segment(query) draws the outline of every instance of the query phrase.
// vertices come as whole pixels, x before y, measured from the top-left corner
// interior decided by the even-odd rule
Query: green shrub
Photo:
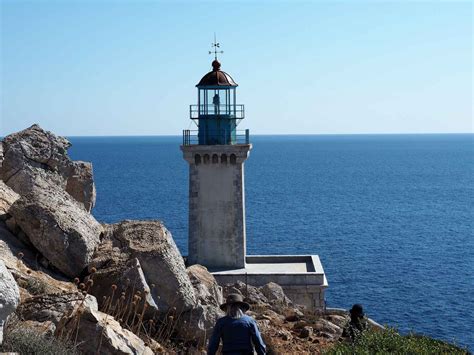
[[[419,354],[470,354],[466,349],[462,349],[454,345],[427,337],[414,334],[404,336],[399,334],[394,328],[389,328],[383,331],[368,331],[363,333],[353,344],[348,342],[341,342],[336,344],[325,352],[325,354],[332,355],[354,354],[355,355],[378,354],[398,354],[402,355]]]
[[[4,336],[3,343],[0,347],[0,352],[15,352],[20,354],[57,355],[73,355],[77,354],[73,346],[70,345],[48,336],[33,329],[25,327],[21,323],[16,320],[10,319],[4,331]]]

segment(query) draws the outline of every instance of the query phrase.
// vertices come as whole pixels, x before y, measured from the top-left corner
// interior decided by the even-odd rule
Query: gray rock
[[[194,308],[180,315],[176,329],[177,334],[180,339],[187,341],[192,341],[205,344],[207,339],[212,335],[212,331],[217,320],[225,314],[217,307],[210,305],[202,305],[200,304]]]
[[[291,304],[291,303],[290,299],[286,296],[281,286],[273,282],[270,282],[260,288],[261,291],[266,298],[271,302],[286,306]]]
[[[81,273],[91,260],[95,248],[99,242],[102,229],[101,225],[87,212],[67,193],[50,185],[46,184],[45,188],[39,189],[20,198],[10,207],[9,213],[15,218],[16,222],[25,233],[35,248],[43,254],[55,267],[68,276],[73,277]]]
[[[151,294],[151,289],[147,282],[137,258],[134,258],[129,261],[104,268],[100,268],[93,274],[89,276],[93,281],[93,285],[89,292],[101,301],[100,310],[105,311],[106,306],[108,309],[108,313],[113,315],[117,318],[123,318],[127,312],[134,296],[139,292],[142,300],[138,303],[141,310],[145,301],[146,305],[146,316],[151,318],[158,311],[158,307]],[[117,287],[114,292],[112,288],[113,284]]]
[[[101,268],[108,268],[120,265],[129,260],[138,259],[146,282],[150,288],[151,295],[158,308],[164,312],[175,307],[179,312],[192,309],[197,303],[193,287],[187,274],[184,262],[170,233],[160,221],[124,221],[117,224],[107,226],[104,241],[97,249],[90,267],[96,267],[99,272]]]
[[[6,184],[21,195],[30,192],[34,185],[33,180],[36,171],[44,171],[47,178],[52,182],[65,188],[68,175],[71,168],[71,161],[67,156],[67,150],[71,144],[64,138],[56,136],[50,132],[42,130],[38,125],[34,125],[24,130],[10,135],[3,139],[4,159],[2,169],[2,177]]]
[[[97,300],[93,296],[89,295],[84,296],[79,292],[70,292],[72,293],[60,294],[48,294],[40,295],[28,298],[19,306],[18,313],[22,319],[39,322],[51,322],[56,326],[58,325],[62,318],[71,314],[79,307],[85,307],[94,310],[98,310]]]
[[[234,284],[225,285],[223,289],[224,297],[227,297],[231,293],[239,293],[244,297],[245,301],[251,304],[264,303],[268,303],[268,300],[258,288],[251,285],[248,285],[241,281],[239,281]]]
[[[19,288],[15,280],[12,275],[6,267],[3,261],[0,259],[0,346],[3,341],[3,329],[6,321],[10,314],[14,312],[18,305],[20,300]]]
[[[56,335],[62,335],[66,334],[71,339],[78,339],[77,348],[81,353],[88,354],[115,354],[122,355],[126,354],[147,355],[152,355],[153,351],[136,335],[130,331],[122,328],[120,324],[111,316],[85,306],[81,312],[77,312],[68,317],[65,317],[56,328]],[[76,324],[80,324],[79,328]]]
[[[3,145],[0,140],[0,172],[3,164],[4,155],[3,154]],[[1,173],[0,175],[0,180],[1,178]]]
[[[7,218],[7,213],[10,207],[20,196],[10,188],[2,181],[0,179],[0,220],[6,220]]]
[[[224,302],[223,298],[223,294],[222,287],[218,285],[217,281],[212,274],[208,271],[206,267],[196,264],[187,268],[187,272],[193,286],[196,296],[200,302],[204,305],[210,305],[218,307]]]
[[[305,316],[304,315],[298,308],[291,307],[284,309],[282,312],[285,317],[285,320],[291,322],[295,322],[303,318]]]
[[[67,190],[89,212],[95,202],[95,189],[92,177],[92,168],[90,164],[81,162],[73,162],[67,154],[67,150],[71,145],[67,139],[57,136],[50,132],[44,130],[36,124],[24,130],[7,136],[2,140],[4,155],[3,163],[0,174],[1,179],[16,192],[22,196],[32,192],[37,189],[41,189],[48,183],[60,189]]]
[[[198,303],[194,308],[180,315],[177,321],[176,331],[179,337],[186,341],[193,341],[199,343],[205,343],[212,333],[212,330],[217,320],[225,314],[218,308],[223,302],[222,288],[217,283],[213,275],[208,272],[206,267],[196,264],[189,267],[187,271],[195,292]]]
[[[342,334],[342,328],[335,324],[323,318],[321,319],[320,319],[314,324],[314,328],[322,332],[327,333],[333,335],[338,335]]]
[[[86,210],[89,211],[94,207],[96,199],[96,192],[95,185],[93,179],[93,173],[92,164],[88,162],[74,161],[72,167],[71,172],[67,180],[66,191],[75,199],[82,204],[83,204]]]

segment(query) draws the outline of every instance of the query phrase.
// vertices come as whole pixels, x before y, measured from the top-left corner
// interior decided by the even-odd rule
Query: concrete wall
[[[244,170],[244,162],[248,156],[252,145],[192,145],[181,147],[185,159],[189,164],[189,230],[188,263],[193,264],[198,263],[210,268],[240,268],[245,267],[245,252],[246,248],[245,219]]]
[[[216,273],[212,273],[219,285],[224,286],[229,284],[233,284],[239,281],[258,287],[262,286],[269,282],[274,282],[280,285],[283,289],[286,295],[296,304],[304,306],[308,309],[313,310],[320,310],[325,308],[325,291],[328,285],[325,277],[323,274],[323,282],[318,285],[319,275],[314,275],[315,284],[299,284],[297,278],[300,275],[265,274],[235,274],[218,272]],[[309,279],[308,275],[305,276]]]

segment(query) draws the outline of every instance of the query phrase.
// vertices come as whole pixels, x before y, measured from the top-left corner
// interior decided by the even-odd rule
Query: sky
[[[196,127],[189,118],[189,105],[197,102],[196,84],[211,68],[212,56],[208,54],[215,32],[224,54],[219,56],[223,70],[229,73],[239,85],[237,92],[238,103],[245,104],[246,116],[238,128],[249,128],[252,134],[458,133],[473,132],[473,47],[473,3],[469,1],[221,1],[155,1],[69,0],[43,1],[1,0],[1,20],[0,137],[36,124],[61,135],[180,135],[182,130]]]

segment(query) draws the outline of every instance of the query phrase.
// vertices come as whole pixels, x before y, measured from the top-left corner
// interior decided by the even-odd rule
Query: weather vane
[[[212,52],[215,56],[215,60],[217,60],[217,53],[222,54],[224,53],[221,49],[219,52],[218,49],[220,49],[220,43],[218,43],[216,39],[216,35],[214,32],[214,42],[211,44],[214,49],[213,51],[209,51],[209,54],[212,54]]]

